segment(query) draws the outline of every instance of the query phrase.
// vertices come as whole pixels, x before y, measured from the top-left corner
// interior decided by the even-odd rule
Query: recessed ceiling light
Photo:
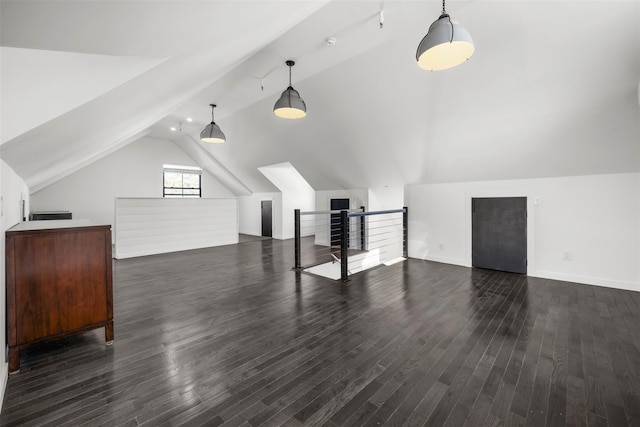
[[[174,132],[178,129],[175,127],[171,127],[170,130]]]
[[[190,117],[189,117],[187,118],[186,119],[187,122],[191,122],[194,120]]]

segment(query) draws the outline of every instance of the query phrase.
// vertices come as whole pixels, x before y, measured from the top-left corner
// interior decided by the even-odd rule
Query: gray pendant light
[[[205,127],[202,131],[200,135],[201,141],[211,143],[223,143],[227,140],[224,134],[221,130],[219,126],[215,124],[214,119],[214,108],[218,105],[214,104],[209,104],[212,108],[212,120],[210,124]]]
[[[296,62],[287,59],[286,64],[289,68],[289,86],[282,94],[274,106],[273,111],[276,116],[289,119],[298,119],[306,116],[306,105],[296,90],[291,86],[291,68]]]
[[[424,69],[431,71],[442,70],[454,67],[468,60],[474,54],[474,45],[470,33],[456,21],[451,19],[445,10],[445,0],[443,0],[442,6],[442,13],[438,19],[431,24],[427,34],[420,43],[417,50],[416,57],[419,66]]]

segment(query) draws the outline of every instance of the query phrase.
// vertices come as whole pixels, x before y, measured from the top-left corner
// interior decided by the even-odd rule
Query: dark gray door
[[[510,197],[506,198],[472,198],[472,266],[476,267],[516,273],[527,274],[527,201],[526,197]]]
[[[330,218],[331,222],[330,233],[331,231],[331,246],[341,246],[341,214],[337,213],[332,213]],[[340,199],[330,199],[330,210],[349,210],[350,200],[347,198],[342,198]]]
[[[261,208],[262,230],[262,236],[268,237],[272,237],[272,201],[261,201]]]

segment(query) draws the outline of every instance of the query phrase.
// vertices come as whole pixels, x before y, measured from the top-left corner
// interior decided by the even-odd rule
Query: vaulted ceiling
[[[475,56],[457,68],[438,72],[423,72],[415,63],[415,47],[440,12],[441,2],[431,1],[70,1],[3,0],[0,4],[1,80],[1,157],[28,183],[32,193],[145,135],[172,140],[238,195],[276,189],[257,168],[289,161],[316,190],[360,188],[417,183],[526,178],[640,171],[640,109],[637,96],[640,77],[640,1],[449,1],[446,10],[472,33],[476,47]],[[275,118],[271,108],[288,81],[285,59],[296,59],[292,83],[307,103],[308,117],[292,121]],[[216,120],[227,136],[226,144],[207,145],[198,140],[199,131],[210,121],[210,103],[217,103]],[[335,46],[325,44],[327,36],[336,38]],[[384,10],[384,26],[380,28],[380,10]]]

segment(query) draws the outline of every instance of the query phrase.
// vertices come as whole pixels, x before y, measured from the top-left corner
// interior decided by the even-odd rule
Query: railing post
[[[294,209],[294,249],[295,265],[294,270],[301,270],[301,244],[300,221],[300,209]]]
[[[404,206],[403,211],[403,256],[404,258],[408,258],[408,208]]]
[[[348,214],[346,210],[342,210],[341,213],[341,280],[344,282],[348,281],[348,237]]]
[[[360,249],[364,251],[365,250],[365,217],[361,215],[360,220]],[[362,213],[363,212],[365,212],[365,206],[361,206]]]

